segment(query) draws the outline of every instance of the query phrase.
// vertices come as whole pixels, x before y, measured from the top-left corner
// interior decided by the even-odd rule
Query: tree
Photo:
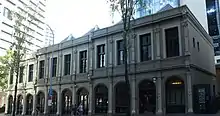
[[[111,10],[112,12],[112,16],[114,16],[114,13],[117,11],[120,15],[122,20],[123,26],[123,32],[122,32],[124,51],[123,53],[124,57],[124,68],[125,66],[124,74],[127,91],[128,97],[128,105],[127,116],[130,116],[131,114],[131,102],[130,104],[131,94],[130,83],[128,73],[128,63],[127,58],[128,60],[128,54],[129,40],[132,36],[133,38],[132,29],[131,21],[134,19],[133,16],[135,12],[135,8],[137,4],[141,6],[142,7],[144,7],[145,4],[142,2],[145,0],[108,0],[108,2],[110,5]]]
[[[0,90],[1,88],[3,92],[7,87],[8,77],[7,79],[8,75],[8,74],[10,67],[8,60],[9,61],[11,57],[11,52],[9,51],[6,52],[8,53],[4,56],[0,56]]]
[[[30,25],[40,21],[35,18],[36,17],[35,14],[37,14],[36,9],[35,12],[31,14],[29,11],[30,10],[34,11],[33,10],[31,7],[26,6],[24,9],[25,10],[15,11],[11,11],[11,16],[14,23],[13,28],[14,33],[13,34],[13,40],[12,44],[10,48],[11,58],[9,61],[10,70],[11,69],[13,69],[13,72],[11,73],[15,74],[15,83],[14,90],[15,88],[14,94],[12,116],[15,116],[16,106],[17,87],[19,75],[20,75],[20,67],[23,65],[21,64],[25,59],[25,58],[27,55],[27,51],[31,51],[28,48],[28,46],[32,45],[34,43],[31,42],[33,38],[30,35],[30,29],[31,31]],[[21,73],[23,73],[22,71]]]

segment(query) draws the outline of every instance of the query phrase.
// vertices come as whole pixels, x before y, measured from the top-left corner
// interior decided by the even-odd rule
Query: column
[[[192,84],[191,80],[192,82],[192,77],[190,72],[187,72],[186,77],[187,75],[187,86],[188,100],[187,98],[188,102],[188,107],[187,112],[189,113],[193,113],[193,105],[192,101],[193,103],[192,98]]]
[[[61,96],[62,98],[61,91],[61,86],[59,84],[59,87],[57,95],[58,96],[57,101],[57,114],[56,112],[57,116],[60,116],[61,114],[61,107],[62,107],[61,103],[62,105],[61,100]]]
[[[34,116],[36,114],[34,113],[38,113],[36,111],[36,102],[37,104],[36,99],[37,101],[36,96],[36,87],[33,88],[35,88],[33,96],[33,108],[32,115]]]
[[[48,86],[46,86],[45,89],[45,99],[44,110],[44,114],[45,116],[48,112]]]
[[[161,45],[160,42],[161,44],[160,38],[160,34],[161,30],[160,32],[161,29],[159,28],[155,28],[154,31],[154,42],[153,40],[154,44],[152,45],[156,46],[153,48],[157,49],[154,51],[156,51],[156,55],[155,54],[152,56],[156,56],[156,60],[157,59],[160,59],[161,58],[161,54],[160,49],[161,49]]]
[[[23,93],[23,104],[22,115],[25,115],[26,113],[26,111],[27,107],[26,109],[27,105],[27,101],[26,97],[27,97],[25,93]]]
[[[111,78],[109,82],[108,95],[108,116],[112,116],[113,114],[113,83]]]
[[[74,86],[72,88],[72,105],[75,106],[76,102],[76,85],[74,83]]]
[[[88,115],[91,116],[93,113],[93,106],[92,108],[93,104],[93,86],[91,82],[90,81],[89,90],[89,108]]]
[[[5,108],[5,114],[9,113],[8,112],[9,99],[9,92],[7,92],[6,102],[5,105],[6,105]]]
[[[131,107],[132,105],[131,109],[132,107],[131,112],[132,116],[135,116],[136,114],[136,81],[135,77],[136,76],[132,77],[131,90]]]
[[[156,82],[157,96],[157,100],[156,98],[157,102],[157,108],[156,106],[157,110],[156,108],[156,114],[161,115],[163,113],[162,108],[162,96],[161,98],[162,93],[161,88],[162,90],[162,84],[161,77],[158,77]]]
[[[182,52],[185,52],[181,54],[188,55],[189,53],[189,39],[188,26],[188,22],[184,20],[183,22],[182,20],[182,33],[183,35],[182,36],[184,41],[183,41],[185,45],[184,46],[184,51]],[[182,44],[180,43],[180,45],[184,45]],[[180,47],[181,49],[181,46]]]

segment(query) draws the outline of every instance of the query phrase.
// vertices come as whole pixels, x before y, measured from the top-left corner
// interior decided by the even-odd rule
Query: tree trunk
[[[13,109],[12,116],[15,116],[16,111],[16,107],[17,103],[16,105],[17,92],[17,86],[19,74],[18,72],[20,71],[15,72],[18,73],[16,75],[15,88],[14,98],[13,103]],[[18,70],[19,70],[19,69],[18,68]]]
[[[125,80],[126,86],[128,97],[128,103],[127,116],[130,116],[131,110],[130,111],[131,107],[131,102],[130,104],[131,98],[130,85],[128,73],[128,64],[127,57],[128,59],[127,55],[128,57],[127,52],[127,33],[125,30],[123,33],[124,47],[124,64],[125,68],[124,66],[125,71],[124,69],[125,73]],[[126,29],[126,24],[124,25],[125,27]]]

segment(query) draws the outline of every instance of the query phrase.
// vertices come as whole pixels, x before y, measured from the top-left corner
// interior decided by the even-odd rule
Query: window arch
[[[27,103],[26,101],[27,105],[26,115],[27,113],[27,115],[31,115],[33,110],[33,96],[30,94],[28,94],[27,97]]]
[[[23,102],[22,104],[23,100],[23,96],[22,95],[18,95],[17,106],[17,114],[20,114],[18,115],[22,114],[23,106]]]
[[[65,89],[62,93],[62,102],[63,100],[62,104],[63,102],[62,110],[62,114],[71,114],[72,99],[72,93],[69,89]]]

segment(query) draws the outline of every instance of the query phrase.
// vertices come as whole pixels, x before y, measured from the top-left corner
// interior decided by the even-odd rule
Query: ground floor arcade
[[[66,115],[71,114],[71,110],[73,105],[77,105],[82,103],[84,110],[84,114],[122,114],[126,112],[128,108],[128,100],[127,93],[125,90],[125,83],[122,78],[122,80],[117,82],[110,79],[108,79],[107,83],[104,81],[94,82],[90,82],[78,84],[73,84],[67,88],[65,85],[61,85],[52,87],[53,89],[52,96],[50,96],[42,90],[48,90],[49,86],[42,87],[39,89],[35,88],[34,93],[22,93],[17,95],[16,113],[29,115],[37,113],[44,114],[51,114]],[[185,77],[180,75],[174,76],[165,77],[143,78],[139,80],[135,78],[131,78],[130,82],[131,86],[131,114],[140,114],[153,113],[157,114],[170,113],[193,113],[192,80],[191,73],[184,73]],[[13,100],[13,94],[8,94],[8,99],[6,107],[6,113],[10,114],[12,112]],[[48,99],[52,99],[51,106],[48,106]]]

